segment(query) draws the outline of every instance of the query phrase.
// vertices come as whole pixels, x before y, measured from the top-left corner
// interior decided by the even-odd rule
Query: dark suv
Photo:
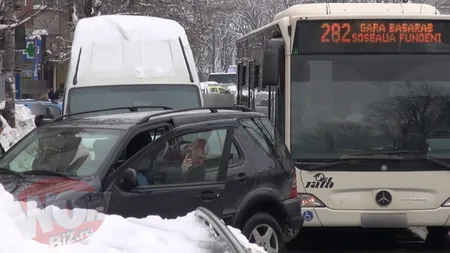
[[[0,160],[0,181],[16,198],[19,194],[17,189],[23,189],[28,184],[50,178],[67,178],[68,182],[81,181],[93,189],[88,196],[74,197],[90,208],[111,214],[116,214],[126,217],[145,217],[149,215],[158,215],[168,218],[184,215],[200,206],[206,207],[230,225],[239,229],[252,241],[266,248],[268,252],[284,252],[284,242],[295,237],[303,223],[300,207],[300,200],[297,196],[296,171],[289,152],[271,123],[264,115],[243,107],[226,108],[198,108],[183,110],[170,110],[138,112],[104,115],[74,114],[64,116],[31,132],[7,152]],[[61,189],[63,183],[53,183],[55,188]],[[53,187],[49,184],[44,190],[51,192]]]

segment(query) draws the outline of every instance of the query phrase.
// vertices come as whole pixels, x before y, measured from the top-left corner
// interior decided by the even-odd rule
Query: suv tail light
[[[290,194],[290,198],[296,198],[298,196],[297,187],[296,170],[295,166],[294,169],[292,173],[292,182]]]
[[[311,194],[300,194],[301,200],[301,207],[325,207],[325,206],[318,198]]]

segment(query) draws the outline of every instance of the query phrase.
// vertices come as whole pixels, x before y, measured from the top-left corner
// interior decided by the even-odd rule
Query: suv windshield
[[[144,106],[165,106],[177,109],[195,108],[201,106],[200,93],[198,86],[194,85],[128,85],[124,86],[102,86],[73,88],[69,90],[68,107],[68,113],[73,113],[121,107]],[[129,112],[128,110],[109,111],[108,113],[114,113]],[[154,109],[142,109],[142,111],[147,110],[156,110]]]
[[[105,161],[109,153],[114,146],[121,135],[123,131],[117,130],[75,127],[65,128],[54,128],[44,128],[38,129],[32,132],[9,150],[0,160],[0,168],[7,168],[13,171],[20,172],[45,171],[51,171],[73,177],[87,177],[92,176],[98,172]]]
[[[292,56],[291,121],[291,149],[293,157],[298,160],[309,159],[331,159],[350,154],[368,152],[395,150],[428,150],[428,155],[441,158],[450,158],[450,72],[448,68],[450,61],[450,54],[377,54],[303,55]]]

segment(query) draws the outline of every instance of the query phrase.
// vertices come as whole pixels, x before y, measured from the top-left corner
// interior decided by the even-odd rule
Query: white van
[[[202,106],[203,102],[199,85],[199,80],[194,58],[185,31],[181,25],[172,20],[151,17],[116,15],[107,15],[81,19],[77,24],[72,49],[72,54],[66,84],[63,110],[65,114],[120,107],[143,106],[165,106],[177,109],[189,108]]]

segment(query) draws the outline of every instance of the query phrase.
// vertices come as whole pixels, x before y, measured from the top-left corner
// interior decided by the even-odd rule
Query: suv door
[[[213,123],[198,123],[186,125],[169,131],[146,147],[118,168],[118,176],[115,183],[110,187],[111,197],[108,213],[120,215],[126,217],[145,217],[149,215],[157,215],[167,218],[173,218],[184,215],[200,206],[206,207],[220,217],[222,217],[222,196],[225,185],[227,163],[229,157],[231,142],[231,137],[235,127],[236,121],[227,120],[227,122]],[[136,171],[138,178],[138,185],[130,188],[123,182],[124,171]],[[191,158],[192,166],[185,171],[183,164],[188,165],[187,158]],[[216,135],[225,135],[225,139],[217,141],[212,138]]]
[[[238,207],[242,200],[255,186],[257,178],[257,174],[256,170],[248,156],[245,155],[245,148],[244,143],[248,137],[245,133],[243,129],[237,128],[234,132],[232,145],[230,151],[230,158],[228,163],[227,178],[223,200],[223,219],[227,225],[232,224],[233,218],[236,213]]]

